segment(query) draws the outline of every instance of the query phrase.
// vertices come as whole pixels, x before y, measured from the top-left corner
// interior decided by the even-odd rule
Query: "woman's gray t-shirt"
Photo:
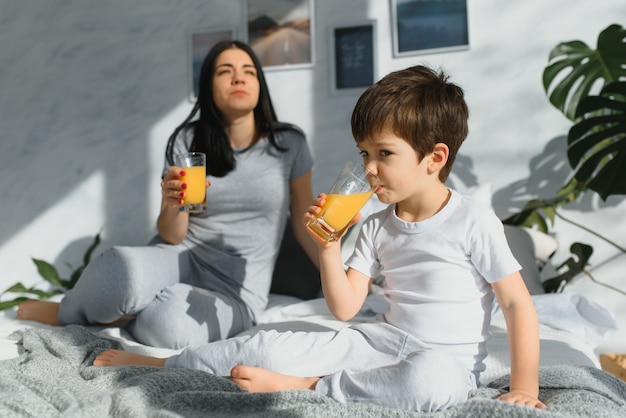
[[[282,152],[271,145],[267,138],[263,138],[250,148],[236,154],[236,168],[223,177],[207,176],[211,184],[207,191],[207,212],[202,214],[191,214],[187,236],[181,244],[186,249],[180,255],[187,254],[196,277],[187,278],[186,282],[199,287],[222,292],[240,298],[250,309],[255,318],[266,308],[274,266],[280,247],[290,203],[290,181],[300,177],[312,168],[313,160],[305,138],[297,131],[287,130],[276,133],[277,143],[288,151]],[[180,134],[174,146],[174,153],[186,152],[189,148],[190,136]],[[166,160],[164,172],[170,167]]]

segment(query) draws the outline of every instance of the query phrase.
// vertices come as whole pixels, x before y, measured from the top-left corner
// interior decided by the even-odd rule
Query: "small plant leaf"
[[[81,271],[90,262],[92,254],[96,247],[100,244],[101,240],[100,233],[97,233],[95,237],[93,242],[84,255],[83,260],[83,265],[81,269]]]
[[[18,282],[11,286],[3,292],[3,294],[8,293],[19,293],[26,292],[29,290],[20,282]]]
[[[560,197],[552,200],[546,200],[534,199],[530,201],[517,213],[510,216],[502,221],[505,224],[519,226],[524,226],[530,228],[535,228],[544,233],[548,233],[549,229],[548,224],[548,220],[553,226],[557,207],[563,204],[564,198]]]
[[[38,300],[46,300],[55,295],[63,293],[72,288],[78,280],[83,270],[89,262],[94,250],[100,243],[100,232],[95,237],[93,242],[86,251],[83,257],[83,265],[73,271],[69,279],[62,279],[57,270],[53,265],[43,260],[32,258],[41,277],[47,282],[53,286],[53,289],[46,291],[40,290],[33,287],[27,288],[21,282],[16,283],[4,291],[2,295],[9,293],[18,293],[32,295]],[[26,296],[20,296],[12,300],[6,301],[0,301],[0,310],[4,310],[15,306],[28,300],[34,300]],[[71,265],[66,264],[71,270]]]
[[[31,294],[37,296],[42,299],[46,299],[56,294],[61,293],[56,290],[46,291],[34,288],[35,287],[27,288],[20,283],[17,283],[8,289],[2,294],[11,293],[20,293]]]
[[[38,271],[42,278],[54,286],[58,288],[62,288],[63,286],[61,280],[57,271],[55,267],[49,263],[45,261],[33,258],[33,261],[37,267]]]
[[[87,250],[83,257],[83,265],[74,270],[70,276],[69,280],[63,280],[62,282],[65,288],[69,290],[73,288],[81,276],[83,271],[90,261],[94,250],[99,245],[101,241],[99,232],[95,237],[93,242]]]
[[[19,297],[9,301],[4,301],[0,302],[0,310],[6,310],[18,305],[32,299],[30,299],[26,297]]]

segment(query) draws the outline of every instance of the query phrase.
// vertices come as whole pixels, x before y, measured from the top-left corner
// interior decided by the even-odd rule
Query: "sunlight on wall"
[[[173,131],[188,115],[192,108],[192,104],[187,100],[183,100],[155,124],[151,127],[148,137],[148,148],[149,178],[152,183],[148,189],[150,225],[155,225],[160,211],[161,195],[161,189],[159,184],[162,173],[164,162],[166,145],[170,135]]]
[[[104,172],[99,171],[87,178],[63,199],[26,225],[5,245],[0,247],[0,265],[7,267],[1,279],[0,289],[3,290],[19,280],[27,286],[38,283],[41,279],[31,258],[41,259],[56,265],[62,278],[69,270],[65,270],[66,262],[75,267],[81,264],[82,255],[91,243],[94,236],[104,228],[104,203],[105,177]]]

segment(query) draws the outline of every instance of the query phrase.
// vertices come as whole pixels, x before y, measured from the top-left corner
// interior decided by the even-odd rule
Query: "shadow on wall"
[[[464,190],[478,186],[478,180],[473,171],[474,164],[472,159],[459,153],[455,159],[452,171],[446,184],[453,189],[463,192]]]
[[[531,199],[535,198],[548,199],[554,197],[559,190],[570,178],[573,172],[566,157],[567,141],[567,136],[559,136],[549,141],[541,154],[531,159],[529,166],[529,177],[512,183],[507,187],[493,193],[493,205],[498,216],[503,219],[517,212]],[[612,196],[604,203],[596,193],[590,192],[585,194],[577,201],[567,205],[568,209],[588,213],[604,208],[616,206],[623,201],[623,197]]]

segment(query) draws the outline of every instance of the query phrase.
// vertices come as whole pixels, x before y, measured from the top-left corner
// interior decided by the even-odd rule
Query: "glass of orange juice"
[[[181,181],[185,183],[187,187],[184,191],[183,203],[180,208],[180,211],[192,212],[194,213],[206,211],[206,154],[198,152],[191,152],[175,155],[174,160],[176,166],[181,168],[186,174],[181,177]]]
[[[347,162],[340,173],[327,194],[326,201],[318,215],[307,223],[307,228],[312,231],[323,241],[337,241],[345,232],[351,221],[374,193],[378,183],[378,178],[362,164],[353,162]]]

